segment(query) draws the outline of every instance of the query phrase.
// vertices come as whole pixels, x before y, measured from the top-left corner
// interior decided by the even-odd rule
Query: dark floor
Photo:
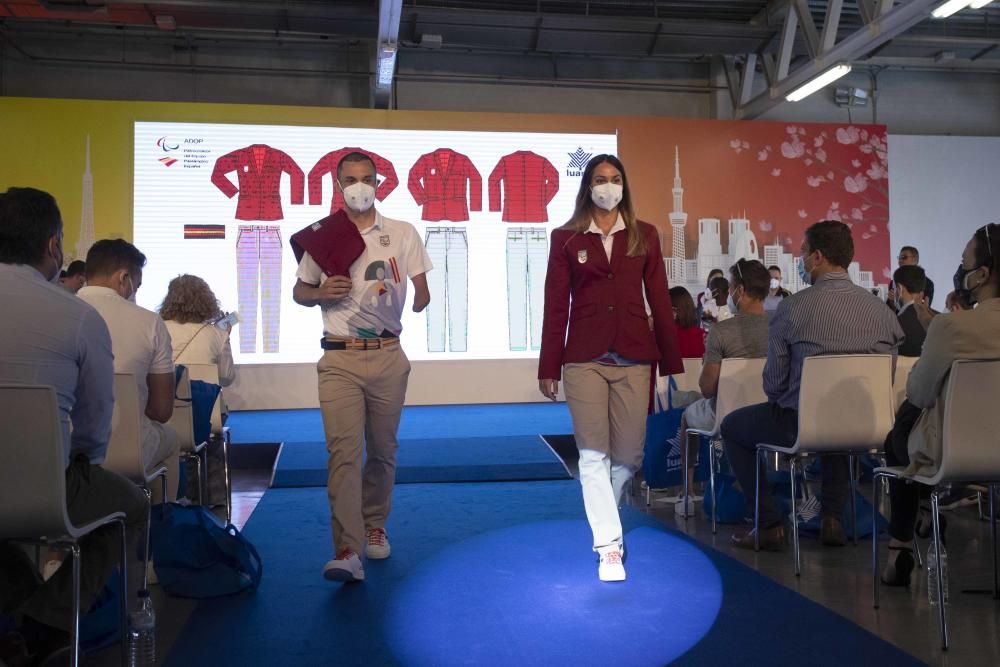
[[[673,505],[664,501],[667,493],[655,493],[648,509],[638,483],[635,496],[629,499],[630,504],[682,532],[741,561],[779,583],[840,614],[931,665],[971,666],[1000,665],[1000,603],[985,592],[962,593],[970,588],[982,592],[992,587],[989,522],[979,520],[975,505],[948,512],[948,535],[951,602],[948,606],[951,647],[946,653],[940,649],[936,608],[928,606],[925,575],[917,572],[911,589],[882,588],[881,609],[872,608],[871,539],[841,548],[822,547],[814,538],[802,538],[802,574],[794,577],[791,549],[786,553],[757,553],[732,548],[728,543],[733,532],[745,530],[744,526],[719,525],[717,535],[712,535],[710,522],[701,515],[699,503],[697,516],[685,520],[675,515]],[[177,639],[196,602],[165,596],[154,586],[153,593],[157,611],[159,655],[164,656]],[[265,492],[270,478],[270,470],[233,470],[233,523],[241,529]],[[83,661],[85,665],[112,667],[120,663],[117,647]],[[880,543],[880,559],[885,559],[885,542]],[[566,461],[575,476],[575,460]],[[678,613],[683,613],[683,602],[678,600]]]

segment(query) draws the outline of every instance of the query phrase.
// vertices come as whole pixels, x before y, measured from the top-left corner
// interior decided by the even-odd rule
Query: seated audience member
[[[782,273],[780,267],[773,265],[767,268],[770,277],[768,295],[764,301],[764,309],[768,312],[774,312],[782,300],[792,294],[782,287]]]
[[[902,356],[919,358],[926,334],[926,329],[929,325],[933,315],[924,302],[923,296],[926,279],[924,271],[920,266],[908,265],[898,268],[893,275],[895,289],[897,318],[906,338],[897,352]]]
[[[715,300],[711,294],[711,282],[717,277],[722,277],[725,273],[720,269],[712,269],[708,276],[706,284],[706,290],[699,293],[695,299],[697,320],[700,322],[702,320],[705,303]]]
[[[900,251],[898,258],[898,267],[911,266],[919,266],[919,252],[914,246],[904,246]],[[926,306],[931,307],[934,294],[934,282],[927,276],[924,294]],[[895,307],[896,296],[895,285],[893,282],[890,286],[887,297],[887,302],[891,307]]]
[[[973,307],[968,302],[965,294],[952,291],[946,296],[946,309],[948,313],[959,311],[969,310]]]
[[[727,303],[729,288],[729,283],[724,277],[720,276],[713,279],[710,284],[710,299],[707,300],[702,310],[702,322],[706,332],[710,331],[713,324],[729,319],[732,315]]]
[[[680,353],[682,358],[702,358],[705,352],[705,336],[704,331],[698,324],[696,317],[694,302],[689,292],[683,287],[675,286],[669,290],[673,311]]]
[[[976,307],[972,310],[954,312],[934,318],[927,332],[922,354],[907,380],[907,398],[898,411],[893,429],[886,441],[885,450],[887,462],[893,466],[906,466],[906,473],[934,476],[942,459],[942,437],[945,408],[944,395],[952,362],[961,359],[1000,359],[1000,224],[990,224],[977,230],[964,249],[960,266],[954,278],[956,292]],[[909,584],[914,564],[912,544],[921,493],[927,487],[894,480],[890,482],[890,537],[888,562],[882,576],[882,581],[888,585],[904,586]]]
[[[722,422],[721,434],[730,464],[749,501],[753,500],[758,461],[756,445],[763,442],[786,447],[792,446],[797,438],[799,395],[803,363],[810,356],[840,354],[894,354],[904,336],[895,315],[865,289],[852,283],[846,271],[855,253],[850,228],[839,221],[823,221],[808,227],[801,247],[803,280],[813,286],[783,300],[771,320],[767,359],[762,384],[769,402],[740,409],[729,414]],[[823,544],[838,546],[846,543],[841,517],[849,496],[848,457],[837,455],[822,457],[822,509],[821,536]],[[770,550],[785,548],[785,534],[782,512],[765,483],[760,488],[760,547]],[[732,537],[736,547],[754,549],[753,530]]]
[[[67,511],[71,523],[79,527],[113,512],[125,512],[128,533],[133,545],[145,522],[146,496],[129,480],[101,468],[110,436],[113,405],[113,362],[110,336],[103,320],[92,307],[54,285],[63,259],[63,223],[53,196],[32,188],[11,188],[0,196],[0,309],[4,319],[0,331],[0,383],[48,385],[55,389],[60,417]],[[41,664],[51,653],[68,645],[72,606],[72,567],[61,567],[43,584],[36,569],[18,546],[0,542],[0,611],[23,618],[23,625],[0,641],[0,664]],[[88,610],[120,559],[118,526],[102,527],[81,540],[81,611]],[[0,438],[0,447],[25,447],[32,443],[18,443]]]
[[[710,430],[715,426],[715,408],[722,360],[728,358],[763,358],[767,356],[769,314],[765,312],[764,301],[767,296],[770,278],[768,272],[760,261],[740,259],[730,270],[730,282],[729,303],[736,316],[715,325],[708,336],[704,361],[699,381],[702,398],[692,403],[686,408],[681,421],[679,434],[680,442],[684,441],[686,428]],[[694,458],[697,453],[697,439],[692,438],[689,447],[688,489],[693,488]],[[691,502],[685,504],[682,499],[675,507],[676,513],[691,513]]]
[[[143,461],[147,470],[167,466],[167,500],[175,500],[179,478],[178,444],[176,434],[167,424],[173,412],[175,385],[171,340],[163,320],[157,314],[133,303],[135,295],[142,282],[142,271],[147,259],[135,246],[121,239],[99,241],[92,246],[87,257],[87,285],[77,295],[98,310],[106,322],[111,335],[115,372],[135,374],[140,405],[144,411],[141,415]],[[158,484],[153,486],[154,498],[161,491]]]
[[[69,265],[65,271],[61,273],[59,282],[63,288],[75,294],[86,284],[85,269],[85,262],[81,260],[75,260]]]
[[[235,371],[229,337],[231,329],[228,324],[224,330],[214,324],[223,317],[218,300],[207,283],[202,278],[191,275],[181,275],[170,281],[168,291],[160,307],[160,316],[164,321],[172,342],[172,355],[174,364],[208,364],[217,366],[220,386],[228,386],[235,380]]]

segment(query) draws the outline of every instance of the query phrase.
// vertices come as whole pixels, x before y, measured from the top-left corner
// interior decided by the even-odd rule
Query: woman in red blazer
[[[600,554],[599,577],[602,581],[624,581],[622,530],[617,508],[625,484],[642,465],[652,366],[658,366],[661,375],[683,372],[665,271],[656,228],[635,218],[624,167],[614,155],[597,155],[585,167],[572,219],[552,232],[545,288],[545,303],[538,377],[540,392],[555,401],[561,374],[580,455],[579,468],[586,512],[593,534],[593,548]],[[644,294],[654,320],[651,330],[643,298]]]

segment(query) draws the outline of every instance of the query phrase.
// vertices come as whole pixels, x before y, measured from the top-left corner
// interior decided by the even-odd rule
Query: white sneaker
[[[63,560],[53,559],[47,561],[44,565],[42,573],[42,577],[44,581],[48,581],[60,568],[63,564]]]
[[[623,554],[621,550],[617,548],[613,548],[600,554],[599,575],[599,580],[608,582],[615,581],[624,581],[626,578],[626,574],[623,564]]]
[[[323,573],[324,578],[330,581],[355,582],[364,580],[364,570],[359,556],[348,548],[336,555],[335,559],[327,562],[324,568]]]
[[[389,557],[391,550],[387,535],[384,529],[380,528],[369,528],[366,532],[366,557],[370,559],[385,559]]]

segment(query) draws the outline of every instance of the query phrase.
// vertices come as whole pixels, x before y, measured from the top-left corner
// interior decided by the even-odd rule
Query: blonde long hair
[[[647,252],[646,241],[635,216],[627,177],[623,164],[615,155],[601,154],[590,159],[584,170],[576,200],[574,213],[563,228],[575,230],[579,233],[585,233],[590,227],[595,206],[591,199],[590,190],[594,172],[599,165],[606,162],[616,168],[621,173],[623,190],[622,199],[618,206],[618,210],[625,224],[628,241],[627,252],[628,257],[642,256]]]

